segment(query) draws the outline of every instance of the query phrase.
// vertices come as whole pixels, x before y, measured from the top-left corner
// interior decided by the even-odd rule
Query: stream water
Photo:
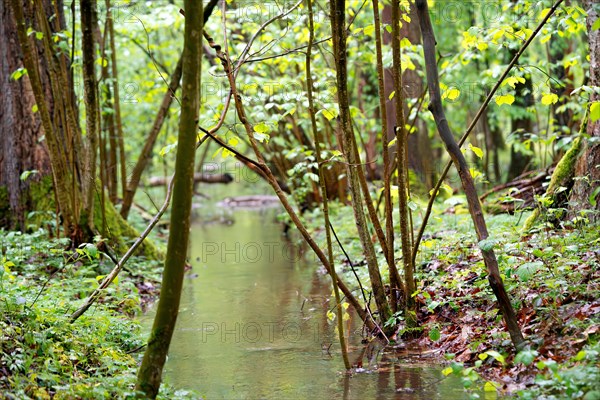
[[[191,232],[190,261],[193,267],[185,281],[180,313],[165,369],[165,380],[180,389],[194,389],[207,399],[318,399],[333,398],[356,399],[442,399],[447,400],[467,398],[458,379],[441,375],[441,366],[429,363],[422,349],[381,351],[381,346],[361,344],[361,324],[352,314],[346,324],[350,332],[349,350],[352,364],[363,367],[349,376],[345,374],[335,327],[327,318],[327,312],[332,306],[328,299],[331,293],[330,279],[319,268],[311,253],[303,253],[283,236],[282,227],[275,216],[282,211],[278,208],[255,210],[227,210],[204,206],[195,210],[198,215]],[[144,325],[150,328],[153,316],[152,308],[143,318]],[[215,189],[211,197],[218,202],[220,189]]]

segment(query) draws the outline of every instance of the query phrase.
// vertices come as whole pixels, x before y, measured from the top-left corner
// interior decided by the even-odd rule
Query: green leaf
[[[29,176],[34,175],[39,173],[39,171],[37,170],[27,170],[29,171],[25,171],[20,175],[20,179],[21,181],[25,181],[27,180]]]
[[[516,355],[514,361],[516,363],[522,363],[527,366],[531,365],[536,357],[538,356],[538,352],[534,350],[523,350]]]
[[[14,71],[10,76],[11,79],[16,81],[17,80],[21,78],[23,76],[27,74],[27,69],[22,67]]]
[[[483,251],[492,251],[496,244],[496,240],[492,238],[486,238],[488,239],[481,240],[478,244],[479,248]]]
[[[540,268],[543,266],[543,262],[539,261],[534,262],[530,262],[522,264],[516,271],[515,273],[523,282],[527,282],[535,273]]]
[[[38,105],[36,104],[35,103],[32,107],[32,113],[36,113],[38,110]]]
[[[590,106],[590,118],[592,122],[595,122],[599,120],[600,118],[600,102],[593,102]]]
[[[441,336],[439,329],[436,326],[429,331],[429,336],[430,340],[434,341],[434,342],[439,340]]]
[[[495,98],[495,102],[500,106],[504,104],[510,105],[515,101],[515,97],[511,94],[506,94],[508,95],[502,95],[498,96]]]
[[[268,142],[270,138],[271,137],[267,134],[259,133],[260,132],[255,132],[254,135],[254,137],[257,141],[262,142]]]
[[[592,31],[595,30],[600,30],[600,18],[597,18],[595,22],[592,25],[591,29]]]
[[[541,100],[543,105],[548,105],[555,104],[557,103],[559,99],[557,95],[553,93],[546,93],[545,95],[544,93]]]
[[[99,257],[99,252],[97,248],[94,244],[90,243],[84,243],[86,244],[82,244],[85,253],[89,258],[94,259]]]
[[[594,189],[594,191],[590,194],[589,199],[590,205],[592,205],[594,207],[596,207],[598,194],[600,194],[600,186],[599,186]]]
[[[482,149],[478,147],[474,146],[473,145],[469,143],[469,149],[474,152],[476,156],[481,159],[483,158],[483,154],[484,154]]]
[[[177,143],[174,143],[163,147],[160,151],[159,153],[161,157],[163,157],[177,147]]]
[[[395,143],[396,145],[397,139],[398,138],[393,138],[388,144],[388,147],[393,146]]]

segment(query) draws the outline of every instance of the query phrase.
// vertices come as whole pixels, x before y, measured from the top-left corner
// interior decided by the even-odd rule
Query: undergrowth
[[[113,266],[111,262],[101,255],[94,244],[87,244],[72,252],[65,252],[68,240],[49,240],[43,230],[28,234],[0,231],[0,315],[0,398],[17,399],[71,399],[75,398],[96,399],[133,398],[137,366],[146,339],[138,324],[132,317],[140,311],[142,297],[155,294],[160,274],[159,264],[139,257],[130,262],[118,281],[109,287],[99,301],[72,325],[69,321],[70,315]],[[189,398],[187,392],[177,392],[163,384],[161,398]]]

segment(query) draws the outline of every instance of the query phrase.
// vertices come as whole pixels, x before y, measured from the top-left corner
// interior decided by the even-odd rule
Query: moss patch
[[[0,226],[8,226],[10,219],[8,192],[7,188],[4,186],[0,186]]]
[[[110,244],[120,255],[124,254],[141,234],[134,228],[124,219],[123,219],[114,206],[107,198],[105,202],[106,210],[105,209],[106,225],[106,233],[104,236],[108,239]],[[159,250],[154,242],[147,237],[140,246],[135,254],[138,255],[143,255],[150,259],[163,259],[163,252]],[[95,201],[94,220],[94,224],[97,230],[102,232],[103,225],[100,195],[97,195]]]

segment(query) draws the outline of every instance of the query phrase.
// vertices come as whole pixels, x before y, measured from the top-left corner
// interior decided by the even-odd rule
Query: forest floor
[[[67,253],[68,239],[49,239],[47,231],[41,230],[28,234],[0,231],[0,316],[0,399],[62,399],[85,398],[101,399],[134,398],[138,356],[142,354],[147,335],[133,317],[140,312],[142,304],[156,297],[160,283],[161,263],[135,256],[115,281],[86,313],[71,325],[69,317],[79,304],[78,300],[88,296],[114,265],[105,257],[101,257],[93,243]],[[176,391],[167,385],[162,385],[159,399],[189,398],[186,391]]]
[[[542,220],[533,233],[522,236],[520,230],[526,215],[503,215],[488,216],[488,226],[505,285],[516,311],[520,326],[530,345],[529,349],[516,354],[504,325],[492,292],[469,215],[459,197],[446,202],[437,215],[433,216],[422,243],[416,266],[418,317],[422,329],[413,344],[437,353],[449,365],[443,372],[460,376],[466,389],[476,398],[478,389],[521,398],[600,399],[599,337],[600,325],[600,247],[599,227],[587,224],[576,226],[567,222],[556,228]],[[351,213],[334,205],[332,223],[363,285],[369,280]],[[356,279],[347,257],[335,245],[338,264],[346,282],[356,286]],[[324,242],[324,234],[319,211],[309,217],[320,236],[320,242]],[[385,279],[385,260],[380,252],[379,264]],[[402,313],[398,313],[390,323],[403,323]]]

